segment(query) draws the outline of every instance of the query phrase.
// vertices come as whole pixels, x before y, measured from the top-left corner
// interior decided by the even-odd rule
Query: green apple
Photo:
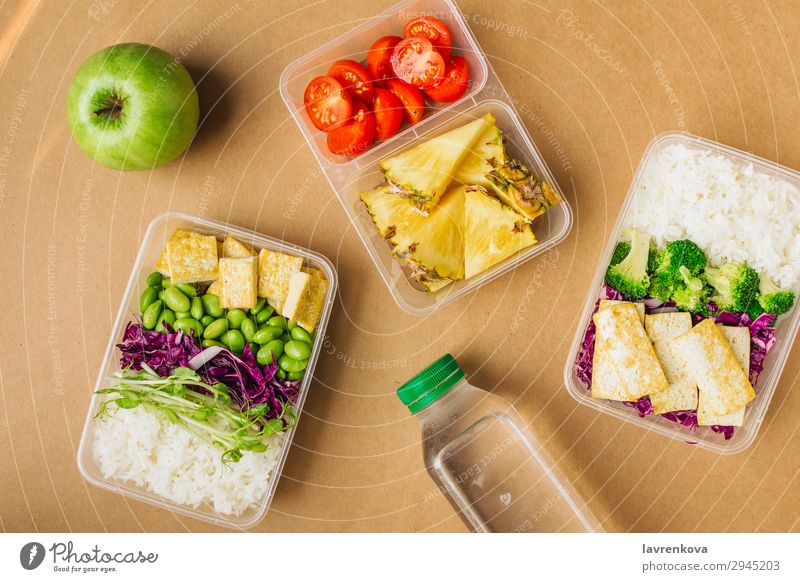
[[[94,54],[85,61],[76,74],[69,89],[67,103],[68,122],[73,136],[82,150],[99,163],[114,169],[127,170],[149,169],[172,160],[185,151],[196,132],[199,116],[199,104],[195,86],[187,70],[175,57],[156,47],[135,43],[126,43],[108,47]]]

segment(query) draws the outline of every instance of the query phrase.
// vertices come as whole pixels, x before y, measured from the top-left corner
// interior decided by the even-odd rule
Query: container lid
[[[414,413],[420,410],[433,402],[448,391],[465,376],[454,357],[450,354],[446,354],[435,361],[401,386],[397,391],[398,398]]]

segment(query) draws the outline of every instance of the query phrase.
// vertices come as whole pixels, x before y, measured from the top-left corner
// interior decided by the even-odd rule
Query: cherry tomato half
[[[371,77],[365,68],[359,63],[352,60],[339,60],[332,65],[328,72],[329,76],[334,78],[357,99],[362,102],[369,105],[371,103],[373,90]]]
[[[405,108],[404,117],[409,123],[414,124],[420,121],[424,113],[424,98],[419,89],[402,81],[395,79],[388,79],[384,81],[385,88],[399,98]]]
[[[376,84],[380,84],[385,78],[393,78],[394,74],[392,70],[390,59],[396,46],[402,39],[400,36],[385,36],[378,39],[370,48],[367,54],[367,67],[369,74]]]
[[[375,88],[372,104],[373,113],[375,118],[376,132],[376,140],[384,140],[390,138],[397,132],[402,122],[404,114],[404,108],[403,104],[399,98],[387,89]]]
[[[375,124],[375,118],[366,105],[356,100],[354,116],[344,125],[329,132],[327,136],[327,146],[332,153],[345,156],[357,156],[367,150],[374,140],[376,131]]]
[[[441,54],[434,49],[432,43],[428,39],[419,37],[411,37],[403,40],[395,47],[391,59],[392,70],[397,78],[420,88],[425,88],[433,86],[444,76],[445,62]]]
[[[445,62],[447,62],[451,53],[452,39],[451,34],[447,26],[444,22],[437,18],[429,16],[421,16],[407,22],[404,28],[403,38],[418,37],[427,38],[442,56]]]
[[[336,79],[328,76],[321,76],[313,79],[306,88],[304,95],[304,101],[305,107],[315,127],[323,131],[330,131],[346,123],[352,113],[352,101],[348,93]]]
[[[433,100],[441,102],[451,102],[457,100],[463,95],[467,88],[470,80],[468,64],[464,57],[456,56],[451,58],[446,68],[444,77],[435,86],[425,89],[425,94]]]

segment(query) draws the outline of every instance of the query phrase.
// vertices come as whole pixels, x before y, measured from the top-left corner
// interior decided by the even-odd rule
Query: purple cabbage
[[[122,355],[120,361],[121,367],[129,367],[135,370],[141,370],[141,362],[145,363],[161,376],[169,376],[176,367],[187,366],[190,359],[200,352],[200,348],[191,336],[167,326],[168,333],[162,333],[145,329],[142,325],[134,322],[129,322],[124,332],[122,342],[117,345]]]

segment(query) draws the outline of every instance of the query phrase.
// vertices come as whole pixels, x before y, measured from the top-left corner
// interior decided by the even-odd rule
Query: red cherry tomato
[[[332,153],[345,156],[356,156],[367,150],[374,140],[376,131],[374,116],[363,103],[356,101],[355,112],[351,120],[344,125],[329,132],[327,136],[327,146]]]
[[[385,88],[399,98],[405,108],[404,117],[409,123],[414,124],[420,121],[424,113],[424,98],[419,89],[402,81],[395,79],[389,79],[384,81]]]
[[[404,28],[403,38],[418,37],[427,38],[442,56],[445,62],[447,62],[451,53],[452,39],[451,34],[446,24],[437,18],[429,16],[421,16],[407,22]]]
[[[323,131],[330,131],[346,123],[352,113],[352,104],[350,96],[336,79],[328,76],[321,76],[313,79],[306,88],[304,95],[304,101],[305,107],[315,127]]]
[[[387,89],[377,88],[374,91],[372,106],[375,119],[376,131],[376,140],[384,140],[390,138],[396,133],[402,123],[404,112],[404,107],[400,99]]]
[[[403,40],[397,44],[391,58],[392,69],[397,78],[420,88],[425,88],[433,86],[444,76],[445,62],[440,53],[435,50],[429,39],[418,37],[411,37]]]
[[[425,94],[433,100],[441,102],[451,102],[457,100],[463,95],[467,88],[470,80],[468,64],[464,57],[456,56],[451,58],[445,71],[445,74],[441,81],[434,86],[425,90]]]
[[[370,48],[367,54],[367,67],[369,74],[376,84],[380,84],[385,78],[393,78],[394,74],[392,70],[390,60],[395,47],[403,39],[398,36],[384,36],[377,40]]]
[[[332,65],[328,72],[329,76],[334,78],[357,99],[362,102],[369,105],[371,103],[373,90],[371,77],[365,68],[359,63],[352,60],[339,60]]]

